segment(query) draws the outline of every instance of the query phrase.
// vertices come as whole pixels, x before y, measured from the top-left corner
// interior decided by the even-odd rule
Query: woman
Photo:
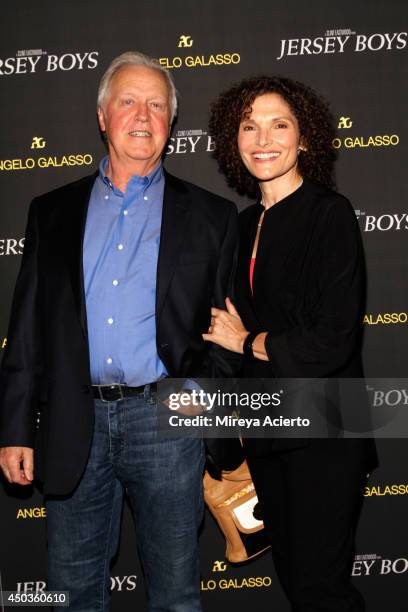
[[[364,296],[364,265],[361,241],[354,211],[346,199],[332,190],[334,153],[331,144],[333,134],[331,117],[326,103],[309,87],[286,78],[262,77],[245,80],[221,94],[211,107],[210,130],[216,141],[215,156],[230,185],[258,201],[240,214],[240,249],[236,279],[235,304],[227,299],[226,310],[212,309],[211,325],[204,339],[244,355],[242,376],[247,378],[334,377],[361,377],[360,330]],[[375,465],[375,452],[370,440],[348,439],[248,439],[244,441],[248,462],[263,511],[264,522],[270,538],[276,569],[294,612],[356,612],[364,609],[364,602],[350,580],[355,530],[365,475]]]

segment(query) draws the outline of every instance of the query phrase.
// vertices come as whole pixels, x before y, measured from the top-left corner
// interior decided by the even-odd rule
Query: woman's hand
[[[211,308],[211,324],[207,333],[201,335],[205,341],[210,341],[228,350],[238,353],[243,353],[243,344],[249,332],[245,328],[237,311],[228,297],[225,301],[227,310],[223,310],[216,308]]]

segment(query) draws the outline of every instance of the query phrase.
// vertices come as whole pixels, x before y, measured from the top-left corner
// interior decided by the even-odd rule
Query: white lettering
[[[391,50],[392,46],[391,47],[393,40],[397,37],[397,33],[394,33],[391,38],[390,35],[387,33],[384,34],[384,35],[386,39],[388,44],[387,46],[387,50]]]
[[[31,65],[31,73],[34,73],[35,71],[36,64],[38,63],[41,58],[41,56],[30,56],[29,55],[28,60]]]
[[[15,73],[18,74],[26,73],[27,71],[27,58],[25,57],[18,57],[16,60],[16,68]]]
[[[97,67],[98,63],[98,58],[97,60],[99,53],[95,51],[90,53],[89,52],[88,61],[88,67],[89,69],[93,69]]]
[[[177,138],[176,143],[176,153],[186,153],[186,146],[187,138],[185,137],[180,137],[182,138]]]
[[[117,590],[120,591],[122,591],[122,586],[125,581],[127,577],[125,576],[124,575],[121,581],[119,576],[116,576],[114,579],[115,582],[117,582],[118,586]]]
[[[340,47],[340,51],[341,53],[344,52],[344,47],[347,41],[350,37],[351,36],[347,36],[341,37],[343,36],[337,36],[337,39],[339,43]]]
[[[188,141],[190,142],[191,146],[191,153],[195,153],[195,148],[197,144],[200,139],[200,136],[198,136],[194,139],[193,137],[188,137]]]
[[[357,35],[356,38],[356,42],[355,51],[358,52],[364,51],[366,49],[366,45],[367,37],[364,35]]]
[[[374,406],[379,406],[383,405],[384,401],[384,392],[377,390],[374,392],[373,405]]]
[[[399,216],[398,214],[394,214],[393,216],[397,223],[396,231],[401,229],[401,223],[405,218],[407,215],[404,213]]]
[[[324,52],[325,54],[330,53],[335,53],[335,44],[336,38],[334,37],[329,36],[325,38],[325,48]]]
[[[47,66],[46,71],[54,71],[58,68],[57,61],[58,59],[56,55],[49,54],[47,58]]]
[[[207,147],[206,151],[209,152],[210,152],[214,151],[215,147],[215,143],[213,138],[210,135],[208,138]]]
[[[368,576],[370,575],[370,571],[375,562],[375,559],[370,560],[372,561],[363,561],[363,564],[366,570],[364,575]]]
[[[382,49],[385,43],[385,37],[381,34],[373,34],[368,40],[368,48],[373,51],[377,51]],[[373,41],[377,38],[379,39],[379,43],[377,47],[374,46],[374,42]]]
[[[76,62],[76,58],[75,55],[71,54],[65,54],[60,57],[60,58],[58,62],[58,65],[61,70],[66,71],[72,70],[75,66]],[[64,66],[65,58],[68,58],[69,64]]]
[[[351,574],[353,576],[360,576],[361,574],[361,570],[362,562],[360,561],[354,561]]]

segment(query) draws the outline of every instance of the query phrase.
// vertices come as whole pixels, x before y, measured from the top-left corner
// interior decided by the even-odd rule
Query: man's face
[[[157,164],[161,156],[169,136],[170,120],[169,91],[165,77],[157,70],[142,66],[125,66],[116,73],[111,82],[107,98],[104,103],[104,108],[98,108],[98,116],[101,130],[106,132],[110,158],[125,168],[134,168],[135,172],[143,176],[149,174]]]

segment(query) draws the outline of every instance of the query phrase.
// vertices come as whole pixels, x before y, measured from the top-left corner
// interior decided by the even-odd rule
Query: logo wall
[[[223,560],[214,560],[211,571],[217,575],[210,578],[201,580],[201,591],[232,590],[238,589],[269,588],[272,584],[272,578],[269,576],[256,576],[236,577],[225,575],[228,569],[228,563]]]
[[[392,231],[408,230],[408,213],[403,212],[395,213],[390,213],[378,215],[366,215],[366,212],[359,209],[355,210],[357,218],[361,220],[363,225],[363,232],[372,232],[376,230],[381,232]]]
[[[27,74],[31,74],[42,71],[47,72],[79,70],[94,69],[98,66],[99,51],[75,52],[69,52],[58,55],[50,53],[41,49],[18,50],[15,56],[2,59],[0,57],[0,76],[5,76]]]
[[[136,589],[137,585],[137,575],[131,575],[127,576],[110,576],[110,587],[111,591],[132,591]],[[41,579],[40,580],[32,581],[18,582],[15,591],[18,593],[41,593],[47,591],[47,584],[45,580]]]
[[[279,54],[276,58],[279,61],[285,57],[296,56],[306,56],[326,54],[344,53],[348,51],[359,53],[364,52],[370,52],[400,50],[406,49],[407,43],[407,32],[374,33],[366,34],[358,34],[350,29],[331,29],[326,31],[324,35],[304,38],[299,38],[281,39]]]
[[[364,487],[364,497],[374,498],[388,496],[395,496],[408,495],[408,484],[391,484],[389,485],[372,485]]]
[[[349,149],[362,149],[374,147],[382,147],[397,146],[400,141],[399,136],[396,134],[358,135],[357,136],[349,134],[343,137],[343,133],[333,139],[332,145],[336,149],[344,148]],[[353,126],[352,118],[348,116],[341,116],[337,126],[338,130],[350,130]]]
[[[371,404],[374,407],[386,406],[390,407],[403,406],[408,406],[408,387],[400,387],[387,385],[388,388],[376,388],[370,385],[365,385],[370,398]]]
[[[31,519],[46,518],[46,508],[42,506],[40,507],[32,507],[18,508],[16,516],[16,519]]]
[[[30,148],[33,152],[33,156],[24,158],[0,159],[0,171],[4,171],[8,172],[13,171],[40,169],[56,168],[78,166],[90,166],[93,162],[93,156],[89,153],[75,153],[56,156],[48,156],[43,153],[42,155],[34,155],[38,152],[41,153],[46,149],[47,141],[43,136],[33,136],[30,144]]]
[[[240,64],[241,58],[239,52],[214,51],[213,53],[205,55],[194,55],[189,53],[185,55],[181,52],[181,54],[173,57],[164,57],[158,58],[159,63],[168,69],[189,68],[202,68],[214,66],[223,66]],[[177,47],[182,50],[186,49],[190,50],[194,46],[195,42],[191,35],[187,34],[182,34],[179,38]]]
[[[6,238],[0,239],[0,256],[22,255],[24,246],[25,236],[20,238]]]
[[[110,580],[112,585],[110,585],[111,591],[119,591],[117,592],[126,591],[132,591],[136,589],[137,585],[137,575],[128,575],[124,576],[111,576]]]
[[[367,325],[391,325],[406,324],[408,320],[408,312],[386,312],[384,313],[368,313],[364,316],[363,323]]]
[[[195,153],[199,151],[212,152],[214,149],[214,141],[208,133],[200,129],[193,129],[191,130],[179,130],[176,132],[174,137],[170,137],[166,153],[167,155],[178,154]]]
[[[364,555],[356,555],[353,565],[352,576],[365,576],[378,575],[401,574],[408,572],[408,559],[403,557],[395,559],[387,559],[375,554],[366,554]]]

